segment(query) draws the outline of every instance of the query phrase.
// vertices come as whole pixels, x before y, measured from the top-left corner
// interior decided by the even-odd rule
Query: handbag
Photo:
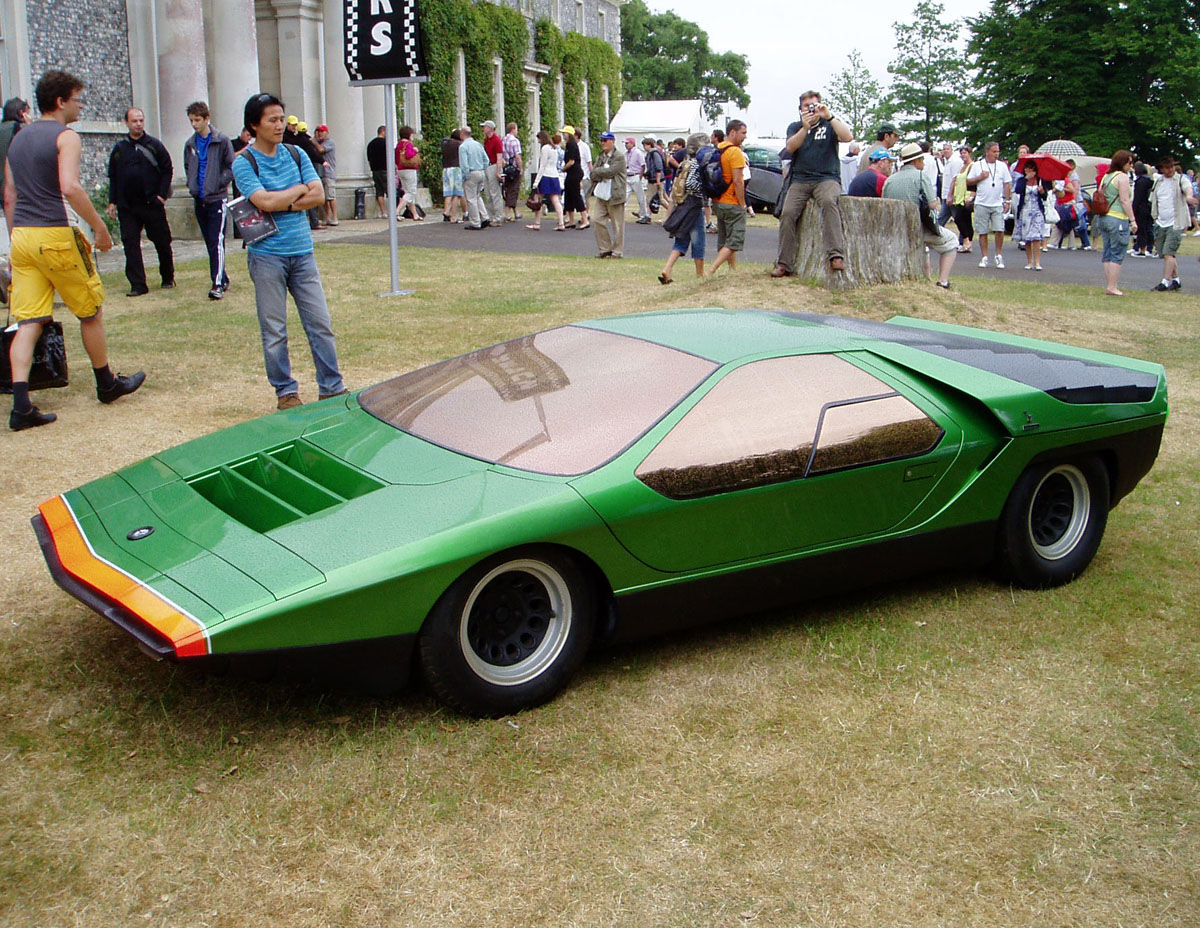
[[[1105,215],[1109,212],[1110,206],[1109,202],[1103,191],[1103,183],[1098,185],[1091,198],[1091,214],[1101,216]]]
[[[1060,218],[1056,204],[1052,202],[1051,198],[1047,197],[1044,203],[1044,213],[1045,221],[1053,225],[1057,224],[1060,220]]]
[[[785,167],[784,172],[784,176],[779,189],[774,206],[772,210],[772,214],[776,219],[781,218],[788,189],[790,187],[792,178],[790,170]]]
[[[923,190],[919,195],[918,210],[919,208],[920,223],[924,231],[934,235],[940,235],[940,229],[931,211],[927,197]]]
[[[68,369],[62,325],[55,319],[43,324],[42,331],[34,348],[31,368],[28,376],[29,390],[35,390],[65,387],[69,386]],[[15,322],[3,329],[3,356],[0,360],[0,393],[12,394],[12,373],[9,354],[11,344],[19,326]]]
[[[611,198],[612,192],[612,179],[607,179],[598,182],[593,185],[591,192],[592,196],[599,200],[607,201]]]
[[[541,209],[543,204],[543,197],[541,193],[535,190],[526,201],[527,208],[535,212]]]
[[[673,236],[680,236],[690,231],[695,224],[696,217],[702,209],[701,200],[695,197],[688,197],[682,204],[675,208],[663,223],[663,230]]]

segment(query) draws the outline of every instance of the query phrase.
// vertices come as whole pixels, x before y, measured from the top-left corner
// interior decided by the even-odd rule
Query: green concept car
[[[763,611],[826,592],[941,568],[991,566],[1009,582],[1034,589],[1067,582],[1085,570],[1100,544],[1110,508],[1133,489],[1155,461],[1168,411],[1165,373],[1159,365],[1037,340],[900,317],[886,323],[784,312],[695,309],[622,316],[557,327],[410,372],[350,396],[273,414],[185,443],[49,500],[32,520],[51,573],[60,586],[124,629],[153,657],[200,663],[298,652],[323,664],[341,658],[380,663],[399,684],[417,667],[438,699],[464,713],[495,716],[543,703],[566,684],[593,644],[653,635],[720,617]]]

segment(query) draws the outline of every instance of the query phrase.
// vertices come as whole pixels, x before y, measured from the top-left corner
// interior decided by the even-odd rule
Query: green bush
[[[109,186],[106,182],[96,184],[89,192],[90,199],[114,240],[119,240],[119,223],[117,219],[109,218],[106,212],[109,200]]]

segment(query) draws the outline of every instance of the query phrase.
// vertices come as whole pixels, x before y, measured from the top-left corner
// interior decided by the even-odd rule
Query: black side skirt
[[[995,552],[996,523],[988,521],[840,550],[618,596],[616,600],[617,622],[610,642],[619,643],[668,633],[736,616],[765,612],[830,594],[944,569],[977,569],[991,562]]]

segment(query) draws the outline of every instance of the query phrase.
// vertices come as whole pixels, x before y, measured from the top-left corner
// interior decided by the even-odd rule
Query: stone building
[[[33,88],[44,70],[60,67],[86,80],[84,119],[75,125],[84,140],[83,176],[88,187],[105,182],[108,155],[116,139],[126,131],[122,117],[130,104],[145,110],[147,131],[163,140],[176,163],[176,184],[182,186],[182,149],[191,131],[185,112],[191,101],[207,100],[215,126],[233,138],[240,132],[243,103],[256,91],[275,93],[312,128],[324,122],[338,145],[339,197],[343,214],[348,216],[354,188],[370,182],[365,159],[365,145],[385,119],[385,88],[350,86],[343,62],[343,0],[0,0],[0,99],[18,96],[33,102]],[[566,32],[574,31],[606,40],[620,54],[620,0],[498,0],[524,14],[530,30],[529,52],[523,70],[528,95],[524,113],[504,113],[504,100],[497,94],[495,119],[502,126],[506,117],[518,120],[531,137],[540,127],[539,100],[547,69],[533,60],[533,23],[546,17]],[[410,84],[402,95],[400,121],[420,128],[420,87]],[[465,73],[456,72],[456,97],[465,100]],[[177,229],[186,235],[182,224],[185,200],[176,199]]]

